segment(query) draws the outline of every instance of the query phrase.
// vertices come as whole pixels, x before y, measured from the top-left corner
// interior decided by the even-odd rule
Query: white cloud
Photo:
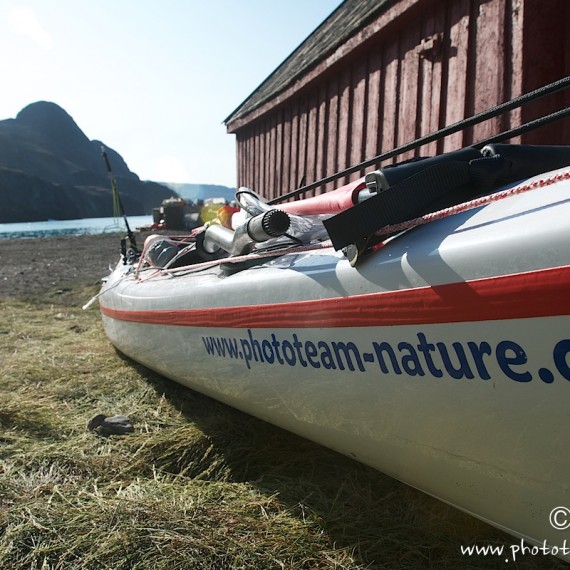
[[[45,29],[38,18],[36,13],[32,8],[25,6],[19,6],[12,9],[9,16],[10,25],[15,32],[34,41],[41,49],[48,50],[53,47],[54,43],[50,34]]]

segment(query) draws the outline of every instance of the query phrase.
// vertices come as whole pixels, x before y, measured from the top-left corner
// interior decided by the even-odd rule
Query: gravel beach
[[[34,297],[51,290],[65,292],[71,289],[96,284],[109,273],[109,268],[115,265],[119,259],[120,251],[120,234],[98,234],[77,236],[8,240],[0,240],[0,297]],[[140,237],[141,246],[144,240]]]

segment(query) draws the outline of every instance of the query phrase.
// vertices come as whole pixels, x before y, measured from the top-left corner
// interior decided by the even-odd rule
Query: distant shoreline
[[[122,218],[106,217],[102,218],[88,218],[68,220],[57,220],[30,222],[4,223],[0,224],[0,240],[11,239],[28,239],[50,237],[60,237],[86,235],[95,235],[105,233],[125,232],[125,225]],[[128,218],[129,224],[133,230],[139,227],[146,227],[152,224],[154,218],[150,215],[134,216]]]

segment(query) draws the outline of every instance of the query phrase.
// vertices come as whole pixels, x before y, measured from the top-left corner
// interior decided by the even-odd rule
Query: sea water
[[[123,218],[89,218],[73,220],[54,220],[35,222],[11,223],[0,224],[0,239],[15,239],[49,237],[122,232],[127,231]],[[149,226],[154,222],[151,215],[145,216],[133,216],[128,218],[129,225],[132,231],[139,227]]]

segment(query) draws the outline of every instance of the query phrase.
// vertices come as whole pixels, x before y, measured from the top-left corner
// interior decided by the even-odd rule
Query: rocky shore
[[[66,292],[74,288],[79,288],[98,283],[119,260],[120,250],[120,236],[116,234],[100,234],[79,236],[7,240],[0,240],[0,297],[34,297],[50,291]]]

